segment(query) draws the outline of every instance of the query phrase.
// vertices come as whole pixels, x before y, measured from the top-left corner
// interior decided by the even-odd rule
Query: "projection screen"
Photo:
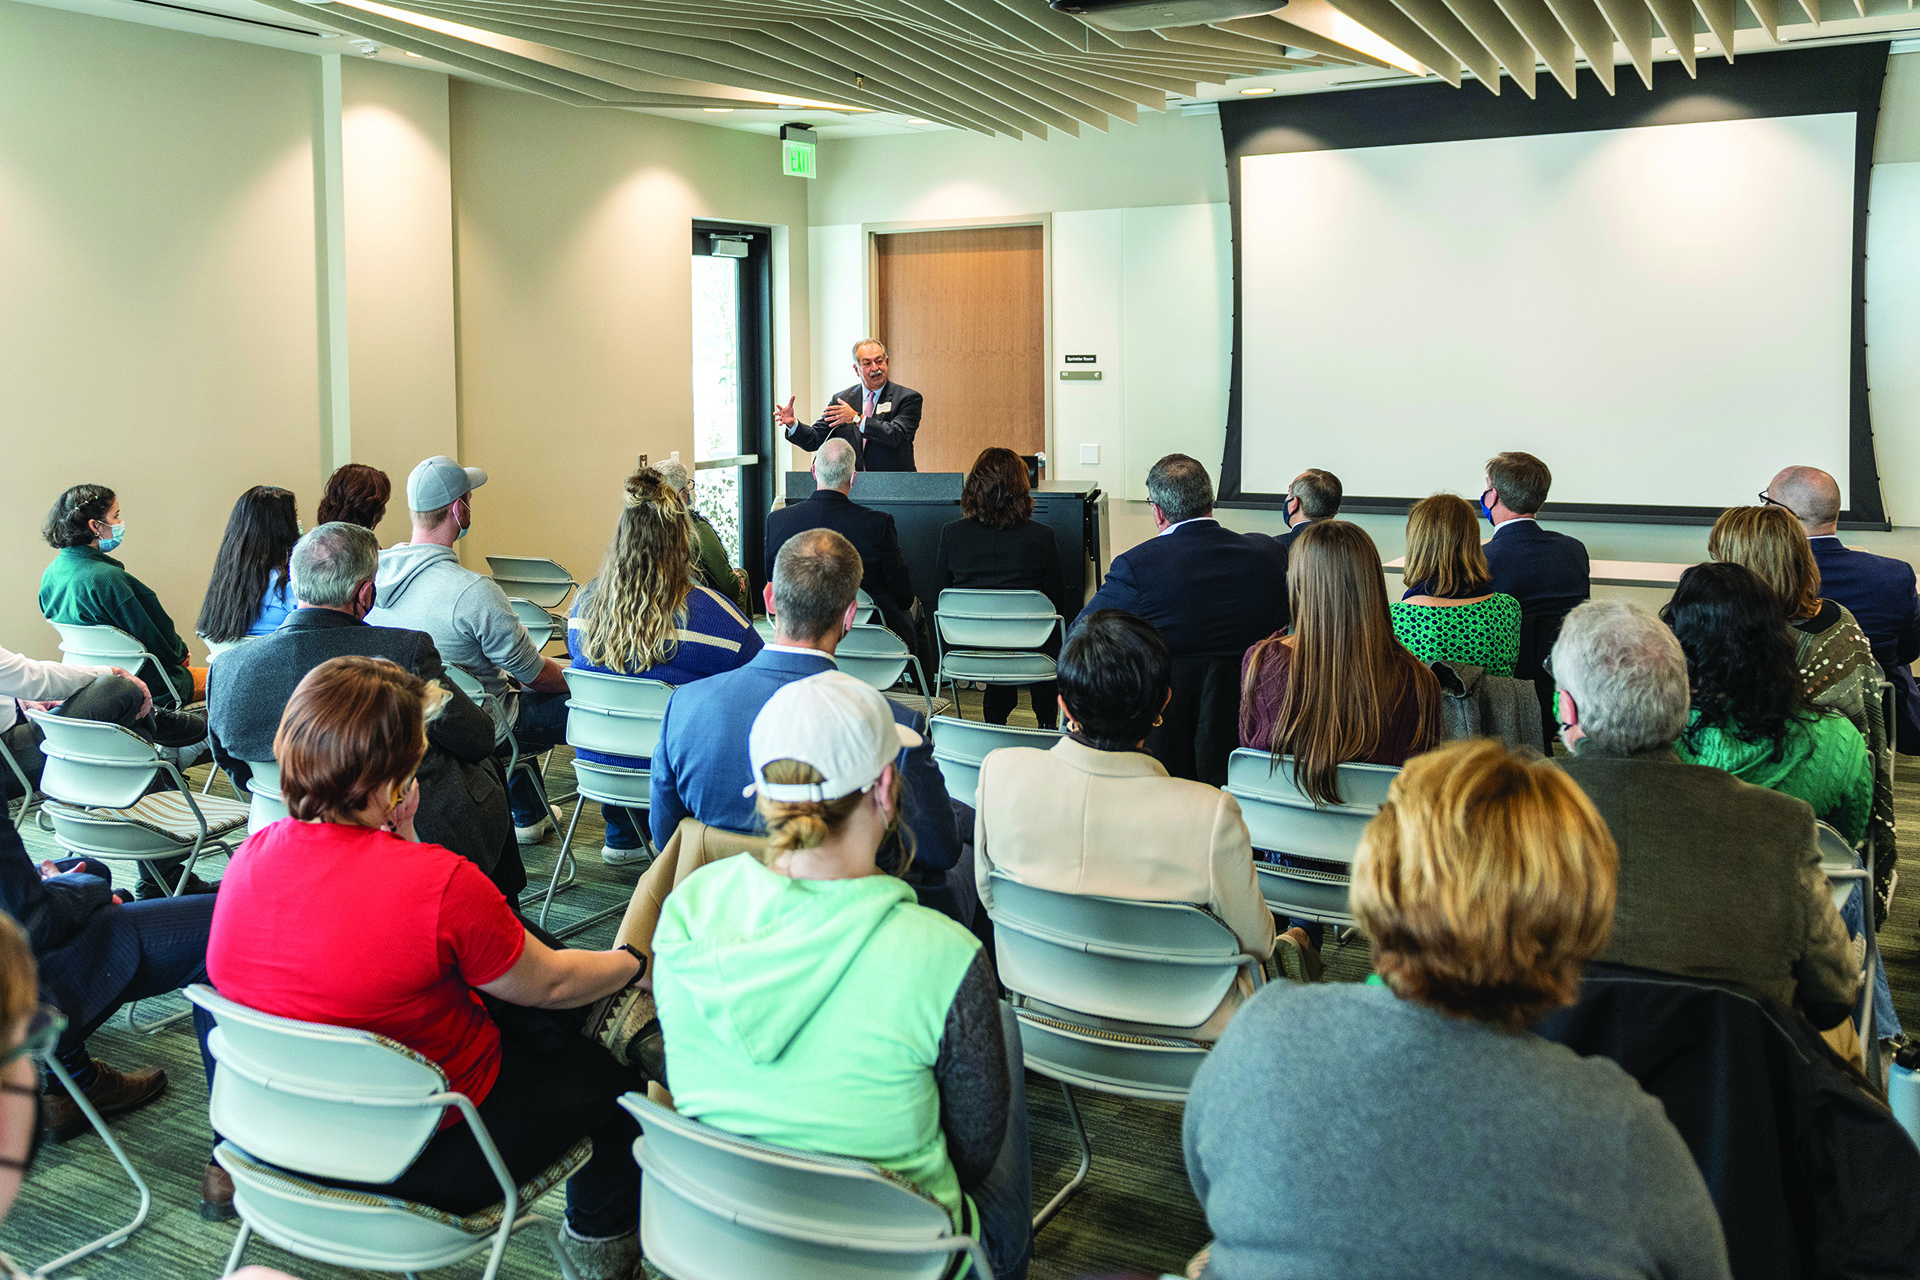
[[[1236,374],[1228,450],[1238,449],[1235,499],[1279,494],[1307,466],[1333,470],[1357,502],[1393,508],[1442,488],[1476,495],[1487,456],[1516,448],[1544,457],[1556,474],[1552,500],[1564,512],[1616,518],[1701,518],[1753,497],[1779,466],[1801,462],[1833,472],[1855,519],[1880,519],[1869,428],[1855,417],[1862,112],[1856,109],[1771,114],[1698,93],[1703,101],[1617,126],[1228,154],[1236,175]],[[1737,118],[1691,119],[1716,108]]]

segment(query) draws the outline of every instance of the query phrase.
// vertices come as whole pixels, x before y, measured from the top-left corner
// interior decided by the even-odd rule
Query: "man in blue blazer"
[[[1821,595],[1850,610],[1868,639],[1875,657],[1900,692],[1899,750],[1907,752],[1920,751],[1920,690],[1909,667],[1920,654],[1920,599],[1914,567],[1908,562],[1845,547],[1836,533],[1842,502],[1839,486],[1831,475],[1814,467],[1788,467],[1774,477],[1764,496],[1768,502],[1791,510],[1806,532],[1821,576]]]
[[[1487,462],[1479,508],[1495,529],[1484,550],[1492,577],[1491,590],[1515,597],[1522,611],[1522,641],[1515,676],[1535,683],[1546,742],[1554,741],[1556,719],[1552,703],[1553,682],[1543,668],[1565,616],[1591,596],[1590,560],[1585,545],[1571,536],[1542,528],[1534,517],[1545,501],[1551,484],[1551,472],[1542,460],[1521,451],[1501,452]]]
[[[761,708],[779,687],[835,667],[834,650],[853,624],[861,558],[847,538],[826,528],[795,534],[779,551],[764,598],[775,623],[775,638],[743,667],[681,687],[669,703],[651,765],[650,829],[656,846],[663,848],[685,816],[725,830],[750,834],[761,829],[753,799],[742,794],[753,780],[748,754],[748,735]],[[923,736],[922,746],[902,751],[899,766],[907,787],[902,817],[915,839],[913,863],[906,877],[923,904],[953,915],[957,909],[945,878],[960,856],[960,835],[922,714],[890,702],[896,720]],[[884,868],[897,865],[899,842],[891,838],[878,855]]]

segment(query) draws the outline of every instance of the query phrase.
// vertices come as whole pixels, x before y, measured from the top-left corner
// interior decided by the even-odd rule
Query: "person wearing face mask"
[[[367,625],[380,553],[374,533],[359,525],[337,522],[319,526],[296,542],[288,560],[297,608],[275,632],[221,655],[209,685],[209,728],[221,764],[239,781],[251,776],[246,761],[273,761],[274,738],[293,692],[309,672],[332,658],[354,655],[385,658],[448,694],[442,710],[427,724],[428,748],[419,773],[421,805],[416,821],[423,838],[463,855],[480,867],[511,903],[525,886],[525,871],[512,833],[504,782],[493,752],[495,729],[491,718],[449,680],[434,640],[422,631]]]
[[[854,448],[857,471],[916,471],[913,444],[920,422],[923,404],[921,393],[889,380],[889,357],[885,345],[876,338],[864,338],[853,346],[854,368],[860,379],[855,385],[835,395],[818,421],[808,425],[799,424],[792,397],[785,405],[775,405],[776,423],[782,428],[786,439],[805,451],[817,451],[828,439],[843,438]]]
[[[1289,530],[1275,538],[1282,548],[1284,573],[1284,559],[1300,531],[1312,523],[1337,516],[1343,494],[1343,487],[1338,477],[1323,469],[1310,469],[1297,476],[1289,485],[1283,509]]]
[[[113,626],[136,639],[153,657],[138,673],[161,706],[172,708],[204,698],[207,668],[189,666],[190,651],[154,592],[109,553],[122,546],[127,529],[116,493],[105,485],[83,484],[67,489],[54,504],[43,526],[43,537],[58,553],[43,573],[37,600],[42,615],[52,623]]]
[[[1521,612],[1521,641],[1514,676],[1533,682],[1540,703],[1543,735],[1549,743],[1554,735],[1553,682],[1543,663],[1567,614],[1591,596],[1589,551],[1577,538],[1540,527],[1535,516],[1546,500],[1553,476],[1544,462],[1530,454],[1510,450],[1488,459],[1478,505],[1481,514],[1493,527],[1493,534],[1483,548],[1491,578],[1489,591],[1517,599]]]
[[[504,753],[509,729],[523,754],[544,751],[565,741],[567,689],[560,664],[543,655],[492,578],[463,567],[452,548],[472,527],[474,490],[488,482],[485,470],[463,467],[452,458],[437,455],[420,463],[408,476],[407,495],[412,521],[411,540],[380,552],[375,606],[365,620],[376,626],[410,629],[428,634],[446,663],[463,668],[481,684],[495,722],[497,750]],[[517,840],[524,845],[538,844],[555,825],[530,780],[515,778],[509,796]]]

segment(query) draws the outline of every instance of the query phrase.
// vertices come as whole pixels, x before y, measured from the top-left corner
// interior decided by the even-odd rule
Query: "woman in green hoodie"
[[[1795,643],[1771,590],[1752,571],[1735,563],[1707,563],[1686,570],[1662,615],[1686,651],[1693,704],[1688,725],[1676,748],[1687,762],[1724,769],[1745,781],[1806,800],[1820,820],[1829,823],[1856,847],[1864,839],[1873,802],[1873,768],[1865,740],[1845,717],[1813,706],[1795,660]]]
[[[778,1145],[869,1161],[899,1176],[948,1211],[955,1233],[978,1234],[998,1278],[1022,1280],[1031,1256],[1031,1176],[1019,1041],[979,943],[964,927],[917,903],[912,886],[878,868],[874,854],[898,827],[904,783],[896,760],[920,735],[896,724],[882,696],[846,673],[828,671],[784,686],[764,705],[749,734],[749,756],[770,845],[765,861],[741,854],[702,867],[667,897],[654,940],[654,989],[676,1111],[719,1129]]]

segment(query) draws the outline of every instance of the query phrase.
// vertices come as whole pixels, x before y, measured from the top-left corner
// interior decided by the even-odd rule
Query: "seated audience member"
[[[1339,804],[1338,766],[1352,761],[1397,766],[1441,741],[1441,688],[1433,672],[1394,637],[1383,572],[1377,549],[1363,528],[1331,519],[1301,530],[1289,555],[1287,583],[1293,622],[1291,635],[1276,633],[1249,648],[1243,659],[1239,738],[1242,747],[1271,752],[1276,769],[1289,756],[1294,782],[1318,803]],[[1278,954],[1289,977],[1319,978],[1321,924],[1301,921],[1283,932]]]
[[[1046,595],[1063,619],[1069,616],[1061,554],[1052,530],[1032,519],[1034,507],[1026,467],[1018,454],[1004,447],[990,447],[979,454],[963,485],[960,501],[963,518],[942,527],[935,563],[934,588],[936,593],[949,587],[1009,590],[1036,590]],[[1019,685],[988,685],[983,696],[983,716],[988,723],[1005,725],[1017,702]],[[1056,683],[1047,680],[1026,687],[1038,727],[1050,729],[1056,726]],[[1056,633],[1042,649],[1052,657],[1059,654],[1059,637]]]
[[[765,700],[752,724],[747,750],[759,811],[769,835],[768,861],[744,853],[695,871],[667,898],[654,939],[654,985],[675,1108],[681,1114],[756,1140],[875,1162],[946,1208],[956,1234],[977,1229],[997,1277],[1025,1277],[1031,1252],[1031,1181],[1018,1032],[980,945],[963,927],[915,903],[915,893],[876,861],[902,820],[900,753],[921,743],[879,693],[845,673],[828,671],[784,685]]]
[[[1189,456],[1174,453],[1158,460],[1147,474],[1147,490],[1158,535],[1114,558],[1102,585],[1072,625],[1103,609],[1120,608],[1146,620],[1159,632],[1174,658],[1173,698],[1162,726],[1149,735],[1148,748],[1173,775],[1224,786],[1228,758],[1234,745],[1238,703],[1237,664],[1249,646],[1287,625],[1286,551],[1269,535],[1233,533],[1213,519],[1214,490],[1204,466]]]
[[[695,530],[697,542],[694,570],[696,582],[720,594],[744,616],[751,617],[752,607],[745,574],[733,566],[717,530],[694,505],[695,483],[685,464],[675,457],[653,465],[662,479],[678,495]]]
[[[1673,633],[1646,609],[1622,602],[1596,600],[1569,614],[1552,654],[1561,738],[1573,754],[1556,762],[1585,790],[1614,835],[1620,858],[1618,902],[1611,941],[1601,958],[1606,962],[1750,986],[1767,996],[1802,1009],[1816,1028],[1832,1027],[1847,1017],[1858,986],[1857,968],[1820,864],[1813,811],[1805,801],[1741,781],[1723,770],[1683,762],[1673,746],[1688,725],[1689,705],[1687,658]]]
[[[159,1097],[167,1089],[167,1075],[158,1065],[123,1071],[89,1055],[87,1038],[125,1005],[206,980],[206,953],[215,897],[199,894],[128,903],[111,888],[111,870],[103,863],[76,858],[35,863],[4,812],[0,810],[0,910],[23,928],[36,960],[45,997],[67,1021],[52,1049],[57,1059],[104,1118],[131,1111]],[[88,1130],[86,1117],[58,1079],[50,1076],[40,1107],[46,1132],[58,1143]],[[208,1024],[197,1016],[203,1055]]]
[[[472,490],[486,483],[486,473],[441,455],[420,463],[409,476],[407,487],[412,523],[411,541],[381,551],[376,605],[365,619],[375,625],[421,631],[430,636],[444,662],[466,670],[481,684],[499,736],[514,733],[522,754],[541,752],[565,741],[567,691],[560,664],[543,656],[492,578],[463,567],[451,548],[472,526]],[[553,815],[546,811],[531,780],[522,775],[510,781],[509,797],[518,841],[526,845],[537,844],[553,827]]]
[[[50,623],[113,626],[135,638],[153,658],[138,673],[161,705],[172,708],[204,697],[206,667],[189,667],[189,650],[153,591],[127,571],[120,561],[107,554],[122,545],[126,527],[115,491],[99,485],[84,484],[72,487],[59,497],[43,525],[43,537],[58,553],[43,573],[38,595],[39,610]]]
[[[1289,486],[1283,509],[1289,532],[1275,538],[1281,545],[1284,557],[1300,530],[1311,523],[1336,517],[1344,494],[1340,480],[1330,472],[1320,469],[1309,469],[1295,478]]]
[[[1787,509],[1801,524],[1817,565],[1823,594],[1851,613],[1871,644],[1873,655],[1899,690],[1902,750],[1920,750],[1920,685],[1916,685],[1910,667],[1920,655],[1920,591],[1916,590],[1915,570],[1909,562],[1846,547],[1838,536],[1837,523],[1842,503],[1838,485],[1830,474],[1811,467],[1790,467],[1775,476],[1762,498]]]
[[[548,1167],[584,1136],[593,1140],[592,1160],[568,1182],[563,1246],[581,1277],[626,1280],[640,1275],[636,1222],[639,1180],[630,1147],[638,1129],[615,1100],[647,1082],[588,1035],[583,1010],[635,984],[644,966],[627,949],[594,952],[552,948],[531,933],[470,861],[417,838],[414,825],[428,705],[441,695],[390,661],[346,656],[319,665],[294,690],[274,745],[290,817],[255,833],[227,871],[207,952],[208,974],[223,996],[268,1014],[372,1031],[398,1041],[442,1067],[452,1088],[474,1101],[512,1178],[521,1183]],[[357,1189],[417,1201],[456,1215],[473,1214],[499,1201],[499,1186],[464,1122],[443,1126],[398,1180]],[[503,1005],[557,1012],[495,1019]],[[369,940],[377,940],[380,963],[367,963]]]
[[[1831,824],[1857,848],[1865,838],[1873,793],[1873,772],[1865,742],[1844,717],[1812,706],[1793,658],[1794,636],[1781,617],[1776,596],[1751,572],[1738,564],[1708,563],[1686,569],[1661,617],[1674,632],[1687,658],[1691,704],[1688,724],[1675,746],[1682,761],[1723,769],[1744,781],[1805,800],[1819,820]]]
[[[1376,978],[1366,984],[1270,985],[1243,1008],[1197,1072],[1183,1119],[1188,1176],[1215,1235],[1205,1275],[1230,1280],[1311,1276],[1722,1279],[1729,1276],[1724,1235],[1699,1168],[1661,1106],[1610,1060],[1579,1056],[1530,1032],[1538,1018],[1577,999],[1583,965],[1604,946],[1614,913],[1615,848],[1593,806],[1546,761],[1528,760],[1487,739],[1448,744],[1408,764],[1363,836],[1353,868],[1352,911],[1371,942]],[[1342,1154],[1308,1178],[1275,1177],[1273,1153],[1313,1149],[1337,1133]]]
[[[579,591],[569,619],[567,641],[574,668],[653,679],[678,687],[741,666],[761,650],[762,642],[750,623],[719,590],[694,583],[696,540],[679,492],[657,469],[643,468],[626,479],[623,511],[597,577]],[[621,806],[602,806],[607,827],[602,859],[618,867],[651,859],[636,815]],[[578,759],[633,768],[647,768],[647,760],[579,749]]]
[[[1744,566],[1772,591],[1779,614],[1792,629],[1794,642],[1793,660],[1806,691],[1815,706],[1844,714],[1865,741],[1874,766],[1874,793],[1870,823],[1876,845],[1876,870],[1883,911],[1897,857],[1892,791],[1892,727],[1884,724],[1875,657],[1866,635],[1846,606],[1822,597],[1823,577],[1808,542],[1788,509],[1777,505],[1729,508],[1717,519],[1707,542],[1713,560]]]
[[[830,529],[812,529],[792,537],[780,548],[763,601],[775,621],[775,636],[745,666],[684,686],[670,700],[651,764],[649,825],[654,844],[663,849],[684,817],[733,833],[754,834],[759,819],[746,789],[753,781],[746,747],[749,730],[768,699],[786,684],[835,668],[833,652],[852,624],[863,563],[850,541]],[[926,904],[951,914],[958,909],[945,877],[959,859],[960,839],[954,811],[928,741],[902,752],[898,770],[906,783],[901,809],[912,844],[891,836],[881,851],[881,864],[903,876]],[[895,720],[923,739],[927,728],[921,713],[889,701]]]
[[[1274,922],[1256,881],[1248,831],[1235,798],[1205,783],[1169,777],[1163,765],[1143,751],[1145,737],[1171,697],[1171,657],[1150,623],[1116,609],[1094,615],[1077,628],[1060,658],[1060,703],[1069,733],[1047,750],[1008,747],[990,753],[981,766],[973,844],[977,890],[983,907],[992,908],[991,872],[998,868],[1024,884],[1060,892],[1159,902],[1188,902],[1202,906],[1232,929],[1244,952],[1266,958],[1274,947]],[[1250,989],[1230,991],[1202,1039],[1212,1039]]]
[[[122,724],[164,748],[190,748],[206,740],[206,723],[201,716],[154,707],[147,685],[123,668],[86,666],[37,660],[0,647],[0,748],[11,756],[31,785],[38,786],[44,766],[41,730],[23,715],[23,709],[54,710],[73,718]],[[22,794],[13,769],[0,767],[0,799],[13,800]]]
[[[340,521],[317,527],[298,542],[290,558],[297,608],[278,632],[220,656],[209,685],[209,725],[221,763],[240,785],[251,775],[246,762],[272,762],[276,732],[292,695],[307,674],[330,659],[353,655],[384,658],[444,692],[446,700],[427,726],[428,746],[419,771],[421,802],[416,821],[424,839],[457,852],[479,866],[511,903],[527,882],[507,807],[503,778],[493,755],[494,727],[491,718],[446,678],[444,665],[431,637],[420,631],[365,624],[374,597],[380,550],[371,530]]]
[[[911,613],[916,598],[893,516],[850,500],[856,472],[854,447],[843,440],[828,440],[813,457],[812,469],[817,488],[806,500],[777,509],[767,516],[765,551],[766,579],[771,582],[779,549],[802,531],[825,528],[842,534],[857,550],[863,565],[860,587],[870,595],[886,627],[918,650],[920,646]]]
[[[1513,677],[1519,653],[1522,615],[1518,601],[1509,595],[1493,591],[1485,555],[1478,541],[1472,507],[1455,495],[1441,493],[1420,501],[1409,511],[1403,599],[1390,605],[1395,637],[1425,663],[1441,661],[1478,665],[1494,676]]]
[[[1479,508],[1494,530],[1484,549],[1493,591],[1515,598],[1523,615],[1521,648],[1514,675],[1534,684],[1540,706],[1543,738],[1550,742],[1553,736],[1552,679],[1543,666],[1565,614],[1591,596],[1590,564],[1586,546],[1574,537],[1540,527],[1535,518],[1551,487],[1551,472],[1542,460],[1523,452],[1503,452],[1487,461]]]
[[[206,640],[223,643],[270,634],[295,607],[288,570],[288,556],[301,535],[294,495],[286,489],[258,485],[242,494],[232,510],[197,624],[198,633]]]
[[[391,482],[386,473],[365,464],[349,463],[337,468],[328,481],[317,511],[317,523],[341,522],[360,525],[374,531],[384,518],[391,493]]]

